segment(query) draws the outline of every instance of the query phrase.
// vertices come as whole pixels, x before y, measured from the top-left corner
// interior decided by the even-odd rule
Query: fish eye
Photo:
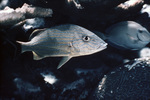
[[[141,33],[144,31],[140,29],[139,28],[138,32]]]
[[[84,36],[83,39],[83,41],[87,41],[86,42],[90,41],[90,37],[88,36]]]

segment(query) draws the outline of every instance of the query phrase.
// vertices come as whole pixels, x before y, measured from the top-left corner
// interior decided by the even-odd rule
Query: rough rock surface
[[[135,61],[129,62],[129,63],[124,65],[117,68],[116,68],[104,76],[103,78],[96,89],[96,90],[94,93],[95,100],[108,100],[112,99],[119,100],[127,100],[125,99],[132,100],[149,100],[150,98],[150,58],[146,58],[148,59],[138,59]],[[131,67],[133,68],[130,68]]]

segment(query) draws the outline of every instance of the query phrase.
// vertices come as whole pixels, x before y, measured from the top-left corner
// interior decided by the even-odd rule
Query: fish
[[[148,30],[147,29],[136,22],[132,21],[123,21],[118,23],[117,23],[107,28],[104,33],[99,32],[97,31],[93,31],[93,32],[104,40],[109,44],[112,46],[113,46],[120,49],[127,50],[139,50],[143,48],[149,43],[150,43],[150,34]]]
[[[61,25],[55,26],[49,28],[43,29],[38,29],[34,31],[33,32],[30,36],[28,42],[17,41],[21,46],[22,50],[21,53],[28,51],[32,51],[34,60],[40,60],[47,57],[62,57],[62,59],[59,64],[57,68],[57,69],[61,68],[64,64],[70,60],[71,58],[80,56],[89,55],[98,52],[107,48],[107,43],[100,38],[92,32],[80,26],[72,24],[65,24]]]

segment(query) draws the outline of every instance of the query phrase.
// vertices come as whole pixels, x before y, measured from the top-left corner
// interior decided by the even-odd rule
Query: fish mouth
[[[107,43],[103,43],[105,44],[99,46],[98,49],[101,50],[106,49],[108,44]]]

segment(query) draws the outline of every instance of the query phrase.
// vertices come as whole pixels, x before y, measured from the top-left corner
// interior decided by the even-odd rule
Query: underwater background
[[[139,24],[150,32],[150,1],[148,0],[102,0],[1,0],[0,9],[1,9],[0,14],[0,72],[0,100],[128,100],[150,100],[150,42],[143,47],[137,50],[125,49],[117,45],[113,45],[107,41],[108,45],[106,49],[102,51],[89,55],[77,57],[74,57],[59,69],[56,68],[61,60],[61,57],[47,57],[43,59],[39,60],[34,60],[32,52],[25,52],[21,54],[21,46],[15,41],[22,41],[27,42],[31,34],[35,29],[48,28],[65,24],[73,24],[78,25],[87,29],[93,32],[101,32],[102,34],[106,34],[106,30],[111,26],[117,23],[124,21],[133,21]],[[19,25],[16,19],[13,23],[13,18],[7,20],[3,23],[3,18],[7,17],[7,13],[5,16],[1,13],[4,9],[7,6],[13,9],[20,8],[25,4],[23,3],[27,3],[31,7],[38,7],[52,9],[53,13],[52,16],[48,16],[42,17],[34,15],[30,18],[31,15],[27,14],[24,20],[27,20]],[[127,40],[127,44],[131,44],[131,42]],[[119,37],[117,41],[122,41]],[[36,13],[42,13],[40,10]],[[145,38],[150,41],[150,38]]]

